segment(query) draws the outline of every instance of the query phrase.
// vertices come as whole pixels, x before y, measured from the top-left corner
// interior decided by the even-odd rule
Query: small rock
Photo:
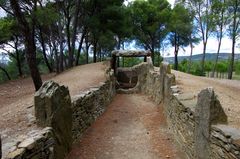
[[[18,145],[18,148],[28,148],[26,149],[31,150],[35,145],[35,140],[33,138],[29,138],[25,140]]]
[[[12,152],[7,155],[7,158],[11,159],[14,158],[21,158],[22,154],[27,150],[23,148],[19,148],[21,149],[18,149]]]

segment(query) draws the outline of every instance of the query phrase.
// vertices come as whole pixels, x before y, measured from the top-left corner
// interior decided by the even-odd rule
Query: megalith
[[[52,81],[46,81],[42,86],[35,94],[34,99],[35,109],[35,113],[37,124],[42,127],[46,127],[48,126],[53,128],[56,144],[55,142],[54,153],[54,158],[61,159],[62,159],[67,155],[71,148],[72,142],[72,116],[71,103],[71,99],[68,88],[64,86],[60,86],[56,83]]]
[[[205,159],[210,158],[211,154],[210,145],[209,141],[210,141],[211,130],[211,126],[212,124],[223,123],[227,123],[227,116],[224,111],[220,104],[219,100],[218,100],[213,88],[209,88],[202,90],[198,95],[198,99],[195,111],[195,120],[196,124],[195,127],[195,158],[198,159]]]

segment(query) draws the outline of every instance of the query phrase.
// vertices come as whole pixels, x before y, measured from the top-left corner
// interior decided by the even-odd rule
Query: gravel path
[[[182,154],[177,151],[171,136],[168,131],[164,118],[162,107],[155,105],[147,96],[136,94],[130,94],[126,95],[122,94],[118,94],[103,115],[99,117],[96,121],[85,133],[80,142],[73,146],[73,151],[69,154],[68,159],[155,159],[164,158],[183,159]]]
[[[0,133],[3,141],[3,156],[7,152],[12,145],[13,144],[12,140],[17,138],[17,136],[21,134],[25,134],[30,131],[38,129],[35,124],[33,103],[34,89],[33,84],[30,78],[25,78],[12,81],[0,85]],[[101,63],[97,63],[95,64],[91,64],[79,66],[72,69],[66,71],[58,75],[51,74],[43,76],[43,81],[51,79],[63,85],[68,86],[71,95],[75,95],[79,92],[90,88],[91,87],[99,85],[100,82],[104,82],[105,80],[104,70],[105,66]]]
[[[240,128],[240,81],[235,80],[219,79],[210,78],[202,77],[195,76],[180,72],[176,71],[172,71],[175,75],[176,76],[177,84],[181,88],[183,92],[192,92],[197,95],[200,91],[201,90],[208,87],[213,87],[215,91],[218,96],[221,103],[225,111],[228,116],[229,125],[230,125],[236,128]]]

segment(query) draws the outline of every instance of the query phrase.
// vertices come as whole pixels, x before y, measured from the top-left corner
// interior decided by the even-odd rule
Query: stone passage
[[[131,158],[132,159],[143,159],[166,158],[182,159],[184,157],[177,151],[170,134],[168,132],[162,111],[162,107],[155,104],[146,96],[137,94],[118,94],[103,115],[99,117],[96,121],[85,133],[80,142],[74,145],[71,153],[69,154],[68,159],[87,159],[91,158],[106,159],[116,158],[121,159]]]

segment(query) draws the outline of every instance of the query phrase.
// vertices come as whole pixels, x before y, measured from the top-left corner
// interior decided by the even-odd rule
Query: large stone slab
[[[123,57],[137,57],[150,56],[151,54],[151,52],[150,51],[136,50],[114,50],[113,52],[112,50],[112,55]]]
[[[210,142],[211,128],[211,124],[216,123],[222,123],[227,122],[227,117],[222,108],[219,101],[216,96],[214,91],[213,88],[208,88],[203,90],[198,94],[198,98],[197,105],[195,111],[195,119],[196,123],[195,130],[195,155],[196,159],[205,159],[210,158],[211,154]]]
[[[70,150],[72,143],[72,117],[71,100],[68,88],[64,86],[60,86],[56,83],[52,81],[46,81],[42,86],[35,94],[34,100],[35,106],[35,113],[37,121],[37,124],[44,127],[49,126],[53,128],[53,131],[55,136],[56,144],[54,148],[54,158],[61,159],[65,158],[65,157],[68,153]]]

